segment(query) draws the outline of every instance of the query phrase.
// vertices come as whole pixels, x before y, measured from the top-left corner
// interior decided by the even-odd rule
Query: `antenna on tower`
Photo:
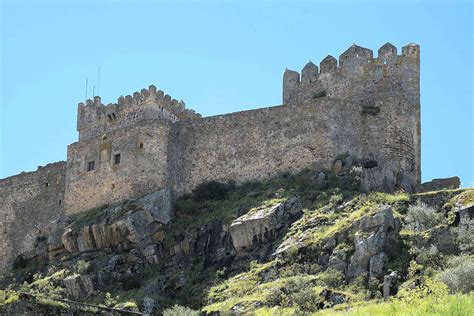
[[[88,88],[88,77],[86,77],[85,92],[85,99],[84,99],[86,103],[87,99],[87,94],[88,90],[87,92]]]
[[[98,75],[97,90],[97,95],[99,95],[100,79],[100,66],[98,66]]]

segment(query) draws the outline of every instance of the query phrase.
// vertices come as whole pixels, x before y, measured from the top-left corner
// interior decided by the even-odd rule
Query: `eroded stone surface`
[[[278,236],[280,230],[289,224],[292,219],[301,214],[302,210],[301,204],[298,198],[290,198],[288,200],[269,207],[263,206],[253,210],[233,221],[230,226],[229,230],[235,249],[239,252],[258,244],[274,239]]]

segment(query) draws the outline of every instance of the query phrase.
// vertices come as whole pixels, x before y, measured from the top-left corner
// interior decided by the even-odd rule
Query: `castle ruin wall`
[[[41,167],[36,171],[21,174],[0,180],[0,271],[3,271],[10,267],[13,261],[19,254],[27,252],[34,251],[37,236],[43,230],[52,222],[63,214],[66,167],[66,162],[57,162]]]

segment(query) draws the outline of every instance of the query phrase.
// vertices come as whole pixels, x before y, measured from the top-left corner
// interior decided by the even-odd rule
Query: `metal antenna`
[[[99,91],[100,83],[100,66],[98,66],[98,75],[97,90],[97,95],[100,95]]]
[[[85,92],[85,103],[87,101],[87,97],[88,83],[88,77],[86,77]]]

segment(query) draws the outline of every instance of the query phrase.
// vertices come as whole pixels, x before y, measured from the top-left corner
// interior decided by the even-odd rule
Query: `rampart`
[[[19,254],[34,250],[37,234],[47,227],[49,223],[55,220],[63,214],[66,166],[66,162],[56,162],[58,163],[49,164],[44,167],[38,167],[37,171],[24,173],[0,180],[0,238],[0,271],[4,270],[11,265],[14,258]]]
[[[68,146],[67,162],[53,164],[34,172],[0,180],[0,196],[3,201],[0,228],[4,240],[0,245],[0,269],[5,269],[20,251],[29,250],[34,243],[32,236],[48,222],[65,214],[73,213],[143,195],[162,189],[168,189],[173,199],[190,191],[200,183],[211,180],[233,180],[241,182],[266,178],[281,172],[293,172],[304,168],[329,169],[340,154],[349,154],[363,163],[362,181],[364,189],[391,191],[400,188],[410,191],[420,183],[420,151],[419,46],[415,44],[406,45],[399,56],[394,46],[388,43],[378,49],[378,57],[374,57],[371,50],[353,45],[337,59],[330,56],[323,59],[318,67],[310,61],[300,72],[286,69],[283,76],[283,105],[203,118],[192,110],[187,110],[182,101],[178,101],[151,86],[124,98],[120,97],[115,104],[103,105],[99,96],[78,105],[78,121],[79,141]],[[31,222],[32,214],[39,218]]]
[[[202,117],[193,110],[186,109],[184,101],[180,101],[173,99],[162,91],[152,85],[147,89],[143,89],[139,92],[134,93],[125,97],[121,96],[118,98],[117,103],[110,103],[107,105],[101,104],[101,98],[97,96],[92,100],[88,100],[84,103],[79,103],[78,108],[78,112],[77,129],[79,133],[79,140],[85,140],[94,137],[119,129],[136,125],[142,120],[157,119],[163,118],[174,122],[180,120],[192,119]]]

